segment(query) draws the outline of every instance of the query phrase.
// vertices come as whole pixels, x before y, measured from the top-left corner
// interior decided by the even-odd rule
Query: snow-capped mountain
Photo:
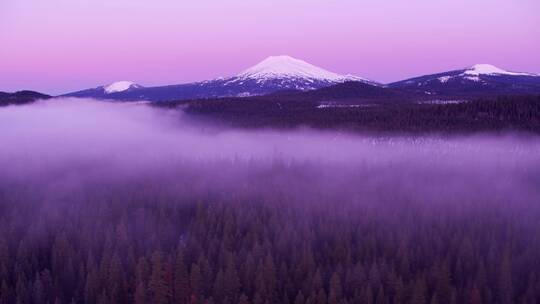
[[[350,75],[342,75],[331,72],[298,59],[285,55],[280,56],[272,56],[267,58],[256,65],[244,71],[237,75],[237,78],[242,80],[253,79],[261,82],[279,79],[300,79],[307,80],[311,82],[321,81],[325,82],[340,83],[348,81],[358,81],[367,83],[371,83],[371,81],[361,77]]]
[[[481,75],[501,75],[522,76],[540,76],[540,75],[536,74],[519,72],[510,72],[489,64],[476,64],[471,67],[467,68],[463,74],[468,75],[472,75],[476,76]]]
[[[131,81],[119,81],[106,85],[84,90],[66,94],[66,96],[81,97],[88,97],[104,99],[114,99],[119,93],[128,92],[135,90],[144,88],[144,87]]]
[[[540,75],[531,73],[508,71],[489,64],[476,64],[468,68],[413,78],[389,84],[388,87],[408,89],[424,93],[430,95],[454,95],[505,94],[521,94],[536,93],[540,92]]]
[[[130,81],[119,81],[103,87],[104,91],[108,94],[127,91],[127,90],[134,89],[142,88],[142,86]]]
[[[326,70],[290,56],[272,56],[234,76],[193,83],[156,87],[142,87],[131,82],[118,82],[110,85],[88,90],[67,94],[69,96],[101,98],[124,100],[147,100],[154,101],[177,100],[221,97],[262,95],[285,90],[297,90],[301,91],[312,90],[350,81],[357,81],[372,85],[379,85],[362,77],[347,75],[342,75]]]

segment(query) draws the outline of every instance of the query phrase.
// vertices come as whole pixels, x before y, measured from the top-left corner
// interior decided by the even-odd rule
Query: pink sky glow
[[[53,94],[59,94],[109,83],[119,80],[131,80],[146,86],[175,84],[233,75],[271,55],[287,54],[338,73],[349,73],[383,82],[390,82],[414,76],[465,67],[478,63],[489,63],[508,70],[540,73],[540,1],[534,0],[246,0],[0,0],[0,91],[31,89]]]

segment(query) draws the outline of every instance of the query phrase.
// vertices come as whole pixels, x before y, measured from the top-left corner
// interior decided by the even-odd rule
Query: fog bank
[[[179,196],[194,197],[216,193],[231,195],[266,196],[279,195],[291,201],[305,201],[322,198],[332,201],[375,201],[382,197],[393,197],[414,202],[496,202],[515,205],[528,205],[540,200],[540,142],[538,138],[479,136],[452,138],[422,137],[370,137],[310,130],[282,131],[224,130],[191,120],[180,111],[157,109],[141,103],[115,103],[67,98],[42,101],[29,105],[0,108],[0,178],[4,185],[31,181],[47,190],[48,195],[77,190],[91,182],[110,183],[124,183],[150,181],[163,185]]]

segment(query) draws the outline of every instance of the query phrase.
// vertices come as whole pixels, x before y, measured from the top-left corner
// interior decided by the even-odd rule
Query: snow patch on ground
[[[454,78],[451,76],[443,76],[438,78],[439,82],[444,83],[448,82],[451,78]]]
[[[339,104],[331,102],[327,102],[329,103],[322,103],[316,107],[319,109],[330,108],[356,108],[367,107],[378,106],[375,104]]]
[[[467,76],[465,77],[464,78],[464,79],[476,82],[480,82],[481,80],[479,76]]]
[[[445,100],[437,99],[435,100],[426,100],[416,102],[419,104],[456,104],[468,102],[467,100]]]
[[[256,96],[256,95],[249,92],[243,92],[238,94],[237,93],[236,97],[245,97]]]

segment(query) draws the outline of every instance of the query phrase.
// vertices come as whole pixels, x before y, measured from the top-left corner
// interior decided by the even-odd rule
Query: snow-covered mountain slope
[[[224,87],[221,96],[245,96],[262,95],[285,90],[297,90],[302,91],[318,89],[349,81],[356,81],[374,85],[378,84],[361,77],[349,75],[341,75],[310,64],[306,62],[286,55],[280,56],[272,56],[267,58],[253,66],[232,77],[205,82],[205,85],[216,85]]]
[[[133,89],[141,88],[142,86],[130,81],[119,81],[103,87],[104,91],[108,94],[126,91],[126,90]]]
[[[66,94],[70,96],[102,98],[124,100],[148,100],[152,101],[173,100],[194,99],[239,96],[246,96],[263,95],[286,90],[297,90],[301,91],[312,90],[350,81],[356,81],[379,86],[379,84],[357,76],[337,74],[315,66],[304,61],[287,56],[271,56],[252,67],[247,69],[235,76],[185,84],[156,87],[148,87],[144,88],[131,82],[124,81],[115,83],[108,86]]]
[[[530,73],[518,72],[512,72],[504,70],[492,65],[488,64],[476,64],[466,69],[463,74],[470,75],[500,75],[523,76],[538,76],[540,75]]]
[[[67,94],[64,96],[83,97],[88,97],[102,99],[116,99],[117,94],[130,92],[134,90],[143,89],[144,87],[131,81],[119,81],[106,85],[105,85],[94,88],[88,89]]]
[[[238,74],[237,77],[241,79],[247,79],[266,80],[288,78],[302,78],[322,81],[337,82],[354,81],[371,82],[368,80],[361,77],[349,75],[341,75],[326,70],[290,56],[283,55],[281,56],[272,56],[267,58],[256,65]]]
[[[487,94],[491,95],[496,94],[519,94],[540,93],[540,75],[531,73],[508,71],[489,64],[477,64],[467,68],[413,78],[389,84],[388,87],[414,90],[418,92],[423,92],[430,95],[436,94],[441,95],[471,95]]]

